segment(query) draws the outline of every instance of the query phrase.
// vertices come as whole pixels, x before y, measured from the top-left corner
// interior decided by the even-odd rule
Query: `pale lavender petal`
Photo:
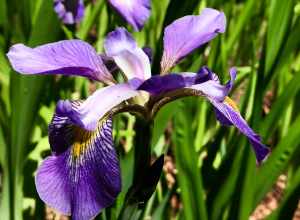
[[[234,67],[230,69],[230,80],[224,85],[221,84],[216,74],[206,67],[205,67],[203,68],[202,68],[198,74],[198,75],[202,76],[201,80],[202,79],[201,83],[196,84],[189,86],[188,87],[188,88],[199,91],[201,93],[200,94],[218,101],[223,101],[227,95],[228,95],[232,88],[235,80],[236,78],[236,70]],[[202,80],[204,79],[210,79],[206,81]],[[200,80],[197,81],[200,82]]]
[[[247,123],[227,98],[226,98],[224,102],[219,102],[213,99],[209,98],[208,100],[211,102],[216,109],[217,113],[217,119],[224,125],[233,125],[238,128],[240,132],[244,134],[248,139],[253,147],[256,156],[256,160],[258,165],[260,164],[266,159],[270,152],[270,149],[265,146],[265,145],[261,143],[261,140],[259,136],[249,127]]]
[[[142,80],[148,79],[151,75],[151,68],[149,59],[146,53],[140,48],[139,48],[137,44],[129,32],[124,28],[118,28],[114,31],[109,33],[104,42],[104,46],[107,56],[112,57],[117,65],[123,72],[127,78],[129,80],[133,78],[138,78]]]
[[[162,73],[166,73],[178,62],[190,53],[201,46],[214,38],[218,33],[222,33],[225,31],[226,23],[226,19],[224,13],[218,11],[210,8],[205,8],[199,16],[186,16],[176,20],[171,24],[165,28],[164,35],[164,50],[162,59],[161,64],[161,69]]]
[[[81,21],[84,15],[84,5],[83,0],[54,0],[54,9],[60,19],[66,24],[72,24],[77,23]]]
[[[113,74],[114,73],[119,70],[119,69],[113,58],[110,57],[105,54],[101,54],[98,56],[100,56],[108,70],[109,70],[109,72]],[[151,48],[149,47],[143,47],[142,49],[147,56],[148,56],[150,63],[152,62],[153,57],[153,53]]]
[[[60,101],[57,105],[57,111],[61,114],[67,116],[76,124],[82,128],[86,129],[91,131],[96,129],[98,121],[111,111],[111,109],[115,107],[124,101],[138,95],[138,91],[133,87],[131,82],[125,83],[113,85],[102,88],[98,90],[86,100],[78,107],[74,106],[70,101]]]
[[[56,153],[51,156],[47,157],[39,168],[35,179],[37,191],[41,199],[49,206],[66,215],[71,215],[73,220],[91,219],[97,215],[102,209],[111,205],[114,201],[121,189],[120,169],[117,156],[113,146],[112,131],[112,122],[110,118],[103,120],[99,122],[96,130],[92,132],[86,131],[74,125],[65,117],[56,113],[49,127],[49,139],[51,144],[60,142],[62,145],[51,145],[52,149],[56,149]]]
[[[118,13],[122,15],[122,16],[128,23],[134,27],[135,31],[137,31],[141,30],[144,25],[144,24],[150,15],[151,5],[149,0],[108,0],[108,1],[111,5]]]
[[[93,47],[84,41],[78,40],[65,40],[54,43],[51,43],[33,48],[28,47],[22,44],[17,44],[11,47],[7,55],[15,71],[25,74],[52,74],[77,75],[87,77],[91,79],[106,82],[112,82],[112,77]]]

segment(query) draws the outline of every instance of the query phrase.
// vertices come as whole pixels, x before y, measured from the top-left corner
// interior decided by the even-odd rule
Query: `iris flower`
[[[83,0],[54,0],[54,9],[60,19],[66,24],[72,24],[77,23],[81,21],[84,15],[84,5]]]
[[[151,6],[150,4],[150,0],[107,0],[110,5],[133,27],[135,31],[141,30],[144,24],[150,15]],[[83,0],[54,0],[54,9],[58,15],[59,18],[66,24],[72,24],[80,22],[82,20],[84,13],[84,5]]]
[[[161,69],[163,74],[151,76],[150,60],[146,53],[139,47],[131,35],[123,28],[118,28],[107,36],[104,43],[105,56],[113,60],[124,76],[124,82],[117,83],[113,78],[100,55],[99,56],[91,45],[79,40],[66,40],[55,43],[46,44],[32,49],[21,44],[11,46],[8,57],[14,69],[23,74],[57,74],[83,76],[89,79],[105,83],[107,86],[96,91],[84,101],[78,101],[62,100],[58,102],[54,116],[49,126],[49,139],[52,155],[46,158],[38,169],[36,177],[36,188],[42,200],[50,206],[65,214],[70,215],[75,219],[89,219],[95,216],[104,208],[112,204],[121,189],[120,171],[116,153],[113,146],[112,131],[112,118],[117,112],[128,111],[138,113],[148,119],[152,119],[163,104],[180,97],[189,96],[203,96],[214,106],[218,120],[225,125],[234,125],[248,138],[252,145],[257,159],[257,163],[261,163],[270,152],[261,142],[259,137],[247,124],[238,111],[233,101],[227,96],[231,89],[236,75],[235,67],[229,70],[231,78],[224,86],[220,83],[216,74],[206,67],[201,68],[198,73],[170,73],[171,68],[193,51],[214,38],[217,34],[225,32],[226,20],[223,13],[213,9],[205,8],[199,16],[185,16],[175,21],[164,30],[164,50],[161,62]]]

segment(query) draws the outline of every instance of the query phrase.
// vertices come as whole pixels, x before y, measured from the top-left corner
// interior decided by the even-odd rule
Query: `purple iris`
[[[72,24],[77,23],[81,21],[84,15],[84,5],[83,0],[54,0],[54,9],[60,19],[66,24]]]
[[[151,5],[149,0],[108,0],[109,4],[133,27],[135,31],[141,30],[144,24],[150,15]],[[83,17],[84,13],[84,7],[83,0],[54,0],[54,9],[58,15],[61,20],[66,24],[72,24],[80,22]]]
[[[151,77],[151,68],[149,58],[143,49],[139,47],[131,35],[123,28],[118,28],[106,37],[104,45],[106,54],[101,56],[88,44],[79,40],[69,40],[43,45],[32,49],[21,44],[17,44],[12,47],[7,55],[14,69],[23,74],[59,74],[83,76],[93,80],[105,83],[107,86],[98,90],[84,101],[74,101],[64,100],[58,102],[55,113],[49,128],[49,139],[52,155],[45,159],[37,171],[36,180],[37,191],[44,202],[65,214],[71,215],[75,219],[89,219],[95,216],[104,208],[112,204],[121,189],[120,170],[112,139],[112,116],[121,109],[139,111],[143,116],[153,119],[161,104],[173,99],[187,95],[202,96],[208,99],[214,106],[217,118],[223,124],[236,126],[249,140],[253,146],[258,165],[269,155],[269,149],[262,144],[258,135],[249,127],[236,108],[233,101],[227,96],[232,88],[236,73],[235,67],[230,70],[231,80],[224,85],[220,83],[216,74],[206,67],[201,68],[198,73],[186,73],[170,74]],[[175,21],[165,29],[164,38],[164,49],[161,68],[163,74],[169,73],[171,68],[182,59],[194,50],[214,38],[217,34],[225,32],[226,20],[224,14],[216,10],[207,8],[198,16],[186,16]],[[116,83],[101,57],[106,57],[114,62],[123,74],[125,82],[121,83]]]

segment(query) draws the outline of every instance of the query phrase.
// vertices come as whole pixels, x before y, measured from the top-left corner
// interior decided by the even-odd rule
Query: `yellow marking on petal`
[[[236,103],[230,98],[227,96],[226,96],[224,100],[224,104],[225,103],[232,107],[235,111],[239,112],[239,108],[238,108]]]
[[[102,123],[100,122],[99,121],[99,125],[96,130],[92,131],[85,130],[79,127],[74,127],[74,142],[72,148],[72,154],[73,156],[78,157],[84,153],[87,149],[87,148],[91,146],[97,137],[100,129],[102,128]]]

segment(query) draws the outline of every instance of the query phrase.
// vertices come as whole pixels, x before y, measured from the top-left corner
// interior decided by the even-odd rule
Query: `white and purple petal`
[[[219,102],[210,98],[209,100],[213,105],[215,108],[217,118],[221,123],[221,124],[229,126],[229,125],[233,125],[238,128],[240,132],[244,134],[248,139],[252,146],[256,156],[256,160],[258,165],[260,164],[266,159],[270,152],[270,149],[268,148],[263,144],[262,143],[260,138],[258,134],[257,134],[249,127],[247,123],[242,117],[233,103],[233,101],[227,97],[226,98],[223,102]]]
[[[151,6],[150,1],[151,0],[108,0],[108,1],[113,8],[131,25],[132,25],[135,30],[136,31],[137,31],[141,30],[144,25],[144,24],[150,15]]]
[[[221,84],[219,80],[217,75],[210,70],[210,69],[206,67],[202,67],[204,68],[201,68],[197,75],[199,76],[199,79],[195,84],[188,86],[188,88],[199,91],[200,93],[208,98],[211,98],[218,101],[223,101],[227,95],[228,95],[232,88],[234,84],[234,82],[236,78],[236,68],[232,67],[229,72],[230,76],[230,80],[224,85]],[[204,80],[209,79],[206,81]]]
[[[150,62],[149,58],[142,48],[138,47],[137,43],[129,32],[124,28],[117,28],[116,30],[109,33],[106,38],[104,44],[106,55],[113,58],[115,62],[129,80],[134,78],[138,78],[142,80],[145,80],[151,77],[151,69]]]
[[[40,197],[46,204],[64,214],[71,215],[73,220],[91,219],[97,215],[102,209],[111,205],[114,201],[121,189],[121,185],[120,172],[118,160],[113,144],[112,133],[112,123],[111,118],[104,119],[99,122],[96,130],[91,132],[82,129],[75,125],[66,117],[56,113],[49,127],[49,139],[53,152],[52,156],[47,157],[38,169],[35,181],[37,190]]]
[[[54,9],[60,19],[66,24],[70,24],[79,23],[82,19],[84,15],[84,5],[83,0],[54,0]]]
[[[226,26],[226,19],[224,13],[213,9],[207,8],[202,11],[200,15],[196,16],[186,16],[178,19],[165,28],[164,35],[164,49],[163,56],[161,62],[161,69],[162,73],[166,73],[178,62],[190,53],[204,44],[211,40],[219,33],[224,33]]]
[[[15,71],[25,74],[52,74],[75,75],[87,77],[93,80],[102,81],[106,83],[109,83],[113,81],[112,76],[105,66],[101,58],[92,46],[85,42],[80,40],[64,40],[55,43],[51,43],[33,48],[28,47],[22,44],[16,44],[12,46],[7,54],[9,60]]]
[[[98,121],[102,118],[108,113],[115,107],[124,101],[138,95],[139,93],[133,85],[135,83],[129,82],[109,86],[102,88],[98,90],[90,96],[80,106],[76,106],[69,101],[60,101],[57,105],[57,111],[62,115],[66,116],[72,120],[72,122],[84,129],[91,131],[97,128]]]

